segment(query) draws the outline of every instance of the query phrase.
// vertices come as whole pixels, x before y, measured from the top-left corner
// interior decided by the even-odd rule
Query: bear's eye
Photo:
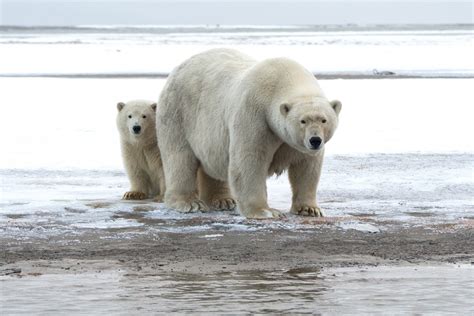
[[[304,120],[299,121],[303,124],[306,124],[306,121]]]
[[[132,117],[132,115],[128,115],[128,118],[131,119]]]
[[[328,120],[324,119],[323,118],[322,123],[326,123],[327,121]]]
[[[145,119],[146,117],[146,115],[143,115],[142,118]]]

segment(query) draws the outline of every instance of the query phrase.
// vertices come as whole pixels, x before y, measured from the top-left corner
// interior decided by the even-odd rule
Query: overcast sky
[[[473,12],[474,0],[428,0],[408,1],[381,0],[375,1],[347,0],[326,1],[318,0],[279,0],[266,0],[244,1],[180,0],[176,1],[164,0],[81,0],[0,0],[0,24],[5,25],[128,25],[136,24],[143,25],[176,24],[216,24],[291,25],[346,24],[350,23],[361,24],[436,24],[473,23]]]

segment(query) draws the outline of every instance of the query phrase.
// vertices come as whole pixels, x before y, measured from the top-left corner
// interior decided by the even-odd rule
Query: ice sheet
[[[75,29],[71,30],[51,29],[42,30],[28,29],[9,29],[0,33],[0,74],[20,75],[37,74],[167,74],[178,64],[192,55],[207,49],[218,47],[235,47],[258,59],[279,56],[286,56],[297,60],[315,73],[349,73],[372,74],[373,69],[394,71],[398,74],[413,75],[474,75],[474,67],[470,57],[474,54],[474,33],[467,28],[453,29],[441,29],[434,27],[430,30],[348,30],[326,31],[322,30],[282,28],[274,29],[223,28],[219,29],[207,28],[151,28],[119,29],[111,27],[99,29]]]

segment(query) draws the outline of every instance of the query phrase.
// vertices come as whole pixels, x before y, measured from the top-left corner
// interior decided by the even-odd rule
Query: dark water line
[[[64,74],[60,73],[37,73],[13,74],[9,73],[1,74],[0,72],[0,78],[48,78],[91,79],[137,79],[141,78],[146,79],[166,79],[169,75],[169,73],[100,73],[96,74],[92,73],[68,73]],[[382,75],[376,75],[364,73],[321,73],[313,75],[319,79],[329,80],[336,79],[470,79],[474,78],[474,74],[457,73],[443,74],[404,74]]]
[[[209,24],[205,25],[105,25],[49,26],[34,26],[0,25],[0,33],[16,32],[39,33],[49,32],[62,33],[145,33],[156,34],[179,33],[210,33],[247,32],[281,32],[286,30],[293,32],[308,32],[369,31],[451,31],[456,30],[473,31],[474,24],[368,24],[364,25],[360,24],[342,24],[320,25],[230,25]]]

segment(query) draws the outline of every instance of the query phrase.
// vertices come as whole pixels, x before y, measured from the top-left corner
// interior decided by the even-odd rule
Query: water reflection
[[[33,273],[21,272],[21,274],[0,276],[0,310],[5,314],[52,314],[56,313],[71,314],[104,314],[123,315],[136,312],[158,313],[239,314],[290,313],[295,314],[334,313],[376,314],[385,313],[455,313],[468,314],[474,312],[471,302],[474,295],[474,265],[464,265],[418,266],[339,268],[319,269],[313,266],[274,271],[256,270],[232,272],[221,271],[216,273],[192,273],[134,272],[115,269],[96,271],[89,266],[89,272]]]
[[[320,274],[319,269],[310,267],[283,271],[262,271],[258,270],[235,272],[221,272],[213,274],[194,274],[184,273],[162,276],[151,276],[154,280],[154,287],[144,290],[139,288],[143,278],[137,275],[131,274],[125,275],[121,282],[123,286],[131,296],[139,295],[139,291],[147,299],[154,302],[150,310],[159,310],[165,312],[198,312],[231,313],[240,312],[244,313],[287,312],[307,312],[316,307],[315,300],[316,296],[327,290],[327,286]]]

